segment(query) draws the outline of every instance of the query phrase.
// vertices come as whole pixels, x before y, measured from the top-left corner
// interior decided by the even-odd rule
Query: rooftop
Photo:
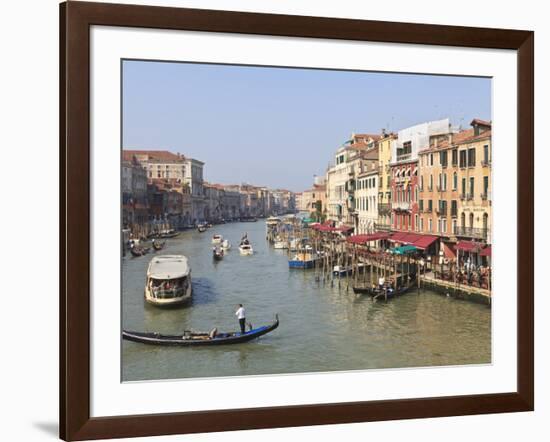
[[[150,263],[147,274],[149,278],[158,279],[164,279],[162,280],[180,278],[188,275],[190,271],[187,258],[183,255],[161,255],[153,258]]]

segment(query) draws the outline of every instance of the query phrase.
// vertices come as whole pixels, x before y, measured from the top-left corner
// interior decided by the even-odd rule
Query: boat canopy
[[[181,278],[189,275],[190,270],[187,257],[183,255],[163,255],[153,258],[150,263],[147,274],[148,278],[165,280]]]
[[[413,253],[417,251],[417,247],[410,245],[406,245],[404,246],[398,247],[391,249],[391,253],[393,253],[399,255],[403,255]]]

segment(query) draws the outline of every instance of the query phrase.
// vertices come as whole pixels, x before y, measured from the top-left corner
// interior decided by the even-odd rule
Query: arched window
[[[472,228],[474,227],[474,214],[472,213],[470,213],[469,218],[469,227]]]
[[[461,217],[461,227],[466,227],[466,223],[465,214],[466,213],[462,212]]]

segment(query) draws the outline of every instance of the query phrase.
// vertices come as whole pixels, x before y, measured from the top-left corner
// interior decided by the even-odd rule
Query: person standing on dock
[[[245,332],[246,313],[244,308],[242,304],[239,304],[236,313],[235,313],[238,319],[240,325],[241,333],[244,334]]]

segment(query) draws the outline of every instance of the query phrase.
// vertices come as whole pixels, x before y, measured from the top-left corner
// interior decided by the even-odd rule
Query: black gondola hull
[[[184,347],[189,346],[227,345],[245,343],[260,337],[276,329],[279,324],[278,318],[270,325],[257,328],[244,334],[236,333],[220,333],[216,338],[196,339],[186,339],[182,336],[170,335],[164,335],[157,333],[136,332],[123,330],[122,335],[123,339],[135,342],[151,345],[176,346],[180,346]]]

